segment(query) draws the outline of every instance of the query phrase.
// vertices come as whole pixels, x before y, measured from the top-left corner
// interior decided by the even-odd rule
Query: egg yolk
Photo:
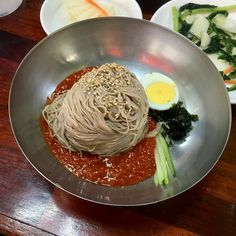
[[[175,88],[175,84],[168,83],[164,82],[156,82],[149,85],[146,90],[146,93],[149,101],[156,104],[165,104],[171,101],[175,98],[176,94]]]

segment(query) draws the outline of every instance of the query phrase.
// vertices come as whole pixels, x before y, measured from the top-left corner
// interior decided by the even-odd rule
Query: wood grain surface
[[[224,152],[219,161],[210,173],[198,184],[181,195],[169,200],[156,204],[140,207],[111,207],[88,202],[77,198],[55,187],[42,177],[26,160],[17,145],[11,130],[8,115],[8,97],[12,78],[19,64],[26,54],[35,44],[46,36],[40,24],[39,15],[43,0],[24,0],[20,8],[8,16],[0,18],[0,235],[87,235],[173,235],[236,235],[236,105],[232,105],[232,126],[229,140]],[[149,19],[157,8],[153,7],[161,4],[142,5],[145,19]],[[151,1],[146,0],[146,4]]]

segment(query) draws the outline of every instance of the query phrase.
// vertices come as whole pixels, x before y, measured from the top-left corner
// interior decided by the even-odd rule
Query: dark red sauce
[[[71,152],[71,153],[60,145],[56,138],[52,137],[52,132],[43,118],[41,116],[40,121],[41,126],[46,142],[49,146],[52,152],[59,162],[63,164],[68,170],[80,178],[99,184],[113,186],[123,186],[136,184],[154,175],[155,171],[154,151],[155,143],[155,138],[145,138],[133,148],[126,152],[107,158],[92,154],[83,152],[82,155],[77,152]],[[58,85],[52,95],[52,100],[57,95],[66,91],[72,87],[75,82],[77,82],[80,77],[92,69],[91,66],[70,75]],[[155,123],[150,117],[149,122],[149,130],[151,130],[155,127]],[[48,102],[50,102],[49,98]]]

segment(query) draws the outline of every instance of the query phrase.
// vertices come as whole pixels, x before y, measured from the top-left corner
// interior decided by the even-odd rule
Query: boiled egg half
[[[174,104],[178,102],[179,98],[179,92],[176,83],[170,78],[163,74],[156,72],[152,72],[154,73],[149,73],[144,76],[144,77],[140,79],[140,81],[145,90],[150,108],[157,110],[167,110]]]

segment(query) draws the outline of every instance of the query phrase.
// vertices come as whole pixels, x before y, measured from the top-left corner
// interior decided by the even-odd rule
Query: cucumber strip
[[[156,178],[155,182],[156,180],[159,184],[163,184],[164,179],[164,175],[161,163],[159,156],[159,154],[157,150],[157,148],[155,148],[154,152],[155,156],[156,172],[155,171]]]
[[[157,144],[158,151],[157,149],[160,158],[163,172],[164,176],[164,184],[168,184],[169,182],[168,176],[168,172],[166,160],[165,154],[163,150],[162,145],[158,137],[159,135],[157,136],[158,142],[158,146]]]
[[[180,27],[179,26],[179,12],[175,6],[174,5],[171,9],[172,13],[173,25],[174,31],[178,32]]]
[[[162,168],[164,180],[163,178],[163,184],[168,184],[169,180],[168,179],[168,171],[166,162],[166,158],[164,153],[163,150],[162,145],[158,137],[160,136],[158,135],[157,139],[158,145],[157,144],[158,151],[157,149],[159,157]]]
[[[158,173],[159,172],[155,171],[154,178],[154,183],[157,187],[159,184],[158,177]]]
[[[172,175],[173,176],[175,176],[175,170],[171,154],[168,146],[165,139],[164,138],[161,134],[157,135],[159,136],[159,141],[162,147],[166,160],[167,164]]]

